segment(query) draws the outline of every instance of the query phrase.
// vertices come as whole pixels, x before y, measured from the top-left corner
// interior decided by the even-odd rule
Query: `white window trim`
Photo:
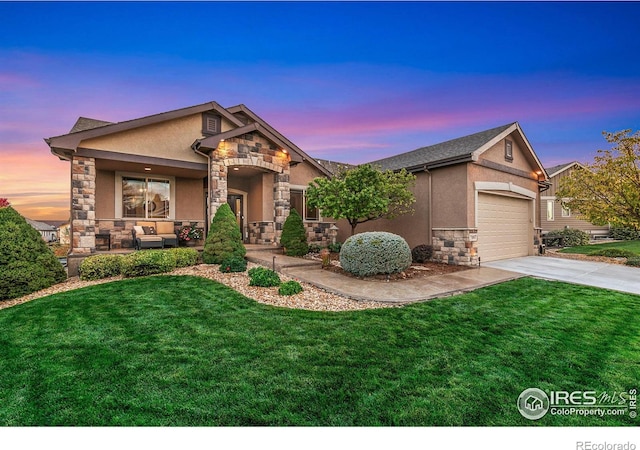
[[[303,195],[303,208],[302,215],[303,221],[314,222],[322,222],[322,216],[321,211],[318,207],[318,219],[308,219],[306,216],[307,205],[306,192],[308,186],[300,185],[290,185],[290,191],[302,191]]]
[[[547,204],[546,211],[547,221],[555,221],[555,200],[547,200]],[[549,212],[551,212],[551,217],[549,217]],[[549,205],[551,205],[551,209],[550,210]]]
[[[120,172],[115,172],[115,215],[118,220],[148,220],[150,221],[175,220],[175,209],[176,205],[175,200],[175,177],[171,176],[157,175],[152,175],[148,173]],[[124,218],[122,208],[122,177],[138,178],[168,181],[170,186],[170,202],[169,200],[170,212],[169,217],[164,219],[158,218]]]

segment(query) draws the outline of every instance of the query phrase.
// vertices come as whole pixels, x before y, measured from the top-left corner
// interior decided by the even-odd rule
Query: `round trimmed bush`
[[[115,254],[109,254],[105,255],[95,255],[85,258],[81,263],[79,267],[79,276],[81,280],[96,280],[120,275],[122,266],[123,256]]]
[[[15,298],[46,288],[63,281],[67,278],[64,268],[38,232],[16,211],[9,204],[5,199],[0,199],[0,300]]]
[[[413,248],[411,252],[413,262],[420,263],[424,263],[430,260],[433,256],[433,246],[424,244],[422,244]]]
[[[250,279],[249,286],[270,287],[280,286],[281,282],[278,274],[273,270],[262,267],[255,267],[250,269],[248,273]]]
[[[369,276],[379,274],[388,274],[401,272],[405,270],[411,265],[412,259],[411,250],[403,237],[387,232],[366,232],[352,236],[345,241],[340,251],[340,261],[342,268],[346,271],[358,276]]]
[[[288,296],[297,294],[303,292],[303,289],[299,282],[291,280],[286,282],[282,283],[278,291],[279,295]]]

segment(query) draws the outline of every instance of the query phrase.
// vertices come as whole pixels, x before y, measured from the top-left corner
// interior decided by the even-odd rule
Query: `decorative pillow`
[[[136,233],[136,235],[144,235],[145,233],[145,232],[142,226],[135,226],[133,227]]]
[[[150,227],[144,226],[143,225],[144,234],[147,235],[157,235],[155,227],[149,226]]]

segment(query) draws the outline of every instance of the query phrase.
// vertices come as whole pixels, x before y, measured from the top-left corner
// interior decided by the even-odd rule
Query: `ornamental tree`
[[[308,253],[309,248],[307,240],[306,232],[302,218],[296,210],[292,209],[283,226],[282,233],[280,241],[285,250],[286,255],[291,256],[302,256]]]
[[[351,226],[351,235],[355,234],[356,226],[362,223],[382,218],[391,219],[403,214],[414,212],[412,206],[416,199],[411,189],[415,182],[415,176],[404,169],[398,172],[389,170],[383,171],[373,167],[368,163],[355,168],[344,171],[330,179],[324,178],[316,178],[310,183],[306,193],[309,206],[321,208],[324,215],[337,219],[346,219]]]
[[[599,150],[592,164],[585,164],[583,169],[577,169],[561,180],[556,196],[566,207],[576,211],[585,219],[597,225],[610,225],[636,229],[640,228],[640,132],[631,133],[629,129],[612,133],[603,131],[604,138],[614,146],[609,150]]]

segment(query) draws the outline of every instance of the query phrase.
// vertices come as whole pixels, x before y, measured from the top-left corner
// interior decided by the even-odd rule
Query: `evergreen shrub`
[[[246,255],[246,249],[242,241],[242,234],[240,228],[237,223],[236,217],[230,207],[227,203],[223,203],[217,210],[211,224],[208,235],[206,239],[202,256],[203,261],[207,264],[221,264],[223,260],[234,256],[242,258]]]
[[[405,270],[411,265],[412,259],[411,250],[403,237],[387,232],[365,232],[350,237],[343,243],[340,253],[340,261],[342,268],[346,271],[358,276],[369,276],[379,274],[388,274],[401,272]]]
[[[305,229],[302,218],[296,210],[292,209],[283,226],[282,234],[280,240],[281,244],[285,249],[285,254],[289,256],[301,256],[306,255],[309,251],[309,246],[307,242],[307,238]]]
[[[29,225],[23,217],[11,207],[6,199],[0,199],[0,300],[9,299],[23,296],[61,282],[67,278],[65,269],[45,242],[39,232]]]

